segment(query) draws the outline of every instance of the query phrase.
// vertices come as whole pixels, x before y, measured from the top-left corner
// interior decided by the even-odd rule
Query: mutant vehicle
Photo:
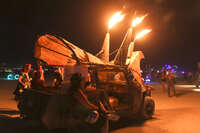
[[[90,101],[95,104],[100,100],[103,104],[110,112],[114,112],[120,119],[127,118],[148,119],[152,118],[155,111],[155,104],[151,94],[152,87],[145,85],[142,79],[140,72],[140,62],[141,52],[134,52],[129,60],[129,64],[122,65],[109,62],[104,62],[99,58],[85,51],[70,43],[62,38],[49,35],[44,35],[39,38],[36,44],[35,49],[35,58],[42,60],[45,64],[53,67],[60,66],[64,67],[64,80],[61,88],[47,87],[34,88],[24,89],[21,93],[21,95],[18,101],[18,107],[20,111],[21,115],[28,117],[30,119],[34,119],[41,120],[49,129],[60,128],[66,128],[68,127],[66,123],[67,119],[66,115],[67,111],[66,104],[66,96],[69,86],[69,80],[72,74],[76,72],[80,72],[85,78],[88,81],[86,86],[85,91]]]
[[[113,110],[122,118],[133,118],[146,119],[150,119],[154,113],[155,109],[155,105],[154,101],[151,96],[151,86],[148,86],[144,84],[139,83],[132,72],[127,67],[113,66],[90,66],[88,69],[91,76],[91,85],[89,85],[86,89],[88,93],[88,96],[95,98],[95,94],[93,93],[99,92],[103,92],[106,97],[107,102],[104,102],[109,104],[109,108],[110,106],[112,111]]]
[[[88,74],[91,80],[87,84],[85,91],[88,97],[92,103],[96,104],[99,99],[100,99],[107,109],[113,112],[121,118],[145,119],[149,119],[153,116],[155,109],[155,104],[153,99],[151,96],[151,87],[144,84],[139,83],[132,72],[126,67],[101,65],[87,65]],[[36,119],[41,120],[45,114],[51,111],[47,106],[54,106],[55,103],[59,104],[53,108],[62,108],[62,106],[65,106],[65,93],[67,93],[67,89],[48,87],[44,88],[38,88],[24,89],[20,98],[18,102],[18,107],[21,113],[31,119]],[[64,86],[69,88],[69,85]]]

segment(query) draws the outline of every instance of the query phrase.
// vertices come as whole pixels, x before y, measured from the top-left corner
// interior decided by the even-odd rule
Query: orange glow
[[[120,12],[116,12],[111,18],[109,21],[108,28],[111,29],[114,25],[123,20],[125,15]]]
[[[136,39],[138,39],[142,37],[152,31],[150,30],[152,29],[146,29],[137,34]]]
[[[23,89],[19,89],[19,92],[22,93],[23,93]]]
[[[200,89],[193,89],[193,91],[200,92]]]
[[[135,27],[143,21],[143,19],[148,15],[145,15],[141,17],[136,17],[132,22],[132,27]]]

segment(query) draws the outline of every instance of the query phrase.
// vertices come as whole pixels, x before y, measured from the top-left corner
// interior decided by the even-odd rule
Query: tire
[[[155,103],[153,99],[151,97],[147,96],[143,98],[145,99],[144,100],[141,110],[141,116],[140,114],[141,118],[142,119],[144,120],[151,119],[155,111]]]

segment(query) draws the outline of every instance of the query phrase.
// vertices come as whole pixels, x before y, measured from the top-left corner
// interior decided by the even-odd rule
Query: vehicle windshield
[[[110,82],[121,83],[126,82],[126,80],[125,76],[123,72],[108,71],[99,71],[98,74],[98,78],[99,82]]]

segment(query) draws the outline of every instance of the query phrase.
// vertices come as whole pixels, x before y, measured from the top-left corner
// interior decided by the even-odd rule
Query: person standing
[[[161,83],[163,92],[167,91],[166,90],[166,86],[167,78],[166,69],[164,68],[161,74]]]
[[[200,62],[198,62],[197,65],[197,71],[195,77],[195,83],[197,88],[199,88],[200,86]]]
[[[42,67],[42,65],[38,64],[36,69],[33,71],[32,76],[32,88],[36,88],[37,90],[37,88],[46,87],[45,81],[44,78],[44,71]]]
[[[31,64],[25,64],[24,69],[24,70],[20,75],[18,81],[17,86],[14,92],[12,93],[15,95],[15,99],[17,99],[17,98],[20,94],[21,93],[22,93],[24,88],[31,88],[31,78],[29,77],[29,73],[31,70]]]
[[[167,81],[168,85],[168,97],[171,97],[171,91],[173,91],[174,95],[175,96],[176,96],[175,83],[175,78],[174,74],[171,69],[168,71]]]

